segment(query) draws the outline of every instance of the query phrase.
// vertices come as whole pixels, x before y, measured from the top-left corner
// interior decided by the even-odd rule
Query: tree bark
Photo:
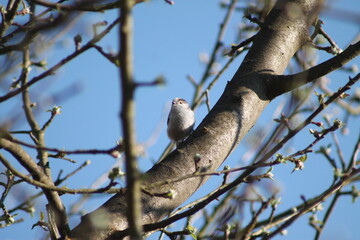
[[[261,29],[255,38],[252,46],[244,60],[232,79],[227,85],[222,95],[213,108],[189,138],[178,148],[171,153],[162,161],[151,168],[143,177],[143,184],[150,185],[157,182],[176,178],[196,172],[208,172],[215,171],[229,155],[253,126],[264,109],[272,99],[273,95],[270,91],[275,88],[276,81],[272,82],[272,78],[283,73],[294,53],[302,47],[309,39],[308,29],[320,12],[323,1],[315,0],[298,0],[288,1],[280,0],[268,15]],[[126,189],[125,192],[116,194],[95,211],[82,217],[80,224],[71,231],[71,239],[116,239],[120,236],[117,232],[126,229],[128,225],[126,217]],[[177,182],[146,189],[150,192],[155,194],[167,192],[171,189],[178,193],[173,199],[153,196],[146,192],[141,195],[143,208],[142,223],[147,224],[159,221],[180,205],[187,199],[201,186],[205,183],[208,178],[203,176],[190,178]]]

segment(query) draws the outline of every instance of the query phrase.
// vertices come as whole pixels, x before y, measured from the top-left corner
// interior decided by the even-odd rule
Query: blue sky
[[[139,159],[139,166],[142,171],[148,170],[157,159],[169,142],[165,129],[170,100],[177,96],[191,100],[194,89],[185,76],[190,75],[198,81],[206,66],[199,61],[199,54],[210,54],[225,11],[219,7],[219,1],[195,0],[176,0],[172,7],[160,0],[138,4],[135,8],[134,50],[135,78],[139,81],[153,81],[158,75],[164,75],[167,85],[159,87],[146,87],[136,90],[136,134],[139,142],[148,142],[151,137],[155,137],[155,142],[148,147],[146,154]],[[45,111],[55,104],[62,107],[62,114],[56,118],[46,133],[46,142],[49,147],[63,148],[67,150],[96,148],[105,149],[112,147],[121,135],[119,116],[120,101],[119,90],[119,71],[95,50],[90,50],[68,64],[54,75],[37,84],[32,88],[33,100],[39,102],[40,111]],[[325,190],[332,176],[327,167],[323,171],[325,160],[315,155],[306,162],[304,171],[291,174],[292,168],[290,164],[277,167],[274,171],[276,184],[281,190],[282,203],[278,209],[284,210],[301,202],[300,195],[303,194],[309,198],[321,191]],[[90,187],[98,177],[109,171],[117,161],[109,156],[88,155],[86,156],[70,156],[78,162],[73,164],[60,160],[50,160],[55,177],[60,169],[71,171],[86,160],[91,160],[91,164],[67,182],[69,188]],[[324,231],[323,239],[354,239],[360,235],[356,212],[360,212],[360,203],[351,204],[350,196],[340,199],[339,205]],[[51,51],[44,53],[50,67],[74,51],[73,36],[80,33],[86,43],[91,37],[91,25],[104,19],[110,23],[117,17],[117,11],[112,11],[105,14],[85,14],[76,28],[64,35]],[[324,28],[343,49],[359,31],[359,21],[355,24],[348,21],[338,21],[325,12],[322,18],[325,23]],[[24,214],[20,214],[27,221],[0,230],[1,239],[36,239],[42,230],[30,230],[31,226],[37,221],[38,211],[33,219]],[[306,239],[313,238],[315,232],[307,224],[308,215],[288,229],[287,239]],[[210,101],[212,107],[222,92],[227,81],[231,79],[242,59],[238,58],[221,78],[210,93]],[[359,125],[355,120],[348,126],[352,134],[340,137],[347,157],[351,154],[352,146],[360,131]],[[269,123],[277,106],[285,101],[286,95],[274,100],[266,109],[250,134],[258,128]],[[225,47],[235,43],[237,27],[242,17],[241,13],[236,13],[229,25],[224,41]],[[331,1],[334,9],[344,9],[356,14],[360,8],[360,2],[351,0]],[[106,51],[117,50],[117,29],[115,29],[99,43]],[[18,97],[0,107],[0,120],[14,114],[13,110],[21,106]],[[247,150],[244,141],[224,164],[234,167],[238,166],[242,155]],[[214,177],[190,199],[194,200],[209,192],[222,181],[221,177]],[[85,213],[99,207],[110,196],[97,196],[82,207]],[[59,93],[65,95],[63,90],[75,85],[79,92],[76,96],[65,96],[61,101],[51,101],[51,95]],[[334,73],[329,76],[332,82],[332,89],[335,90],[347,81],[347,74]],[[18,189],[13,198],[7,199],[6,205],[11,209],[15,197],[22,197],[38,191],[31,187]],[[308,143],[310,136],[305,128],[302,133],[293,140],[291,144],[303,147]],[[208,112],[204,106],[196,111],[197,126]],[[76,202],[80,196],[63,196],[66,205]],[[49,117],[48,113],[38,114],[39,123],[44,123]],[[20,119],[13,129],[29,129]],[[81,217],[75,215],[71,220],[71,227],[75,227]],[[320,62],[332,57],[328,54],[320,54]],[[36,206],[43,210],[44,199]],[[33,69],[33,77],[43,70]],[[356,58],[351,62],[360,65],[360,59]]]

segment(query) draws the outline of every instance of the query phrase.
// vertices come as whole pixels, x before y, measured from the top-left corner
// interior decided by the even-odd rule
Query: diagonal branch
[[[4,149],[14,156],[14,157],[33,177],[37,181],[50,186],[54,185],[52,181],[36,163],[20,146],[9,141],[3,138],[0,138],[0,148]],[[67,236],[69,229],[67,217],[64,205],[63,205],[58,193],[53,191],[49,191],[47,188],[42,188],[43,191],[51,207],[51,210],[55,212],[57,216],[58,224],[59,229],[61,236]],[[1,160],[5,166],[8,165],[7,167],[12,167],[8,164],[6,164],[5,158],[1,158]],[[14,168],[11,169],[15,170]]]
[[[308,28],[317,17],[323,1],[313,0],[300,0],[284,1],[280,0],[266,18],[262,28],[254,38],[253,44],[244,60],[232,79],[227,85],[219,100],[198,127],[185,141],[181,146],[169,154],[159,163],[143,175],[144,182],[149,185],[163,179],[174,179],[197,171],[206,172],[211,172],[216,170],[238,145],[243,138],[253,126],[264,109],[270,103],[268,84],[264,80],[264,73],[271,75],[282,74],[293,56],[309,38]],[[128,227],[127,218],[127,197],[123,192],[114,196],[99,208],[93,212],[84,216],[78,226],[72,230],[72,235],[77,239],[118,239],[119,233]],[[189,178],[182,181],[163,185],[149,190],[149,192],[163,192],[174,191],[178,194],[172,199],[167,199],[142,193],[141,198],[143,209],[142,224],[147,225],[161,220],[186,200],[201,186],[205,183],[208,176],[193,178]],[[103,219],[101,226],[93,225],[93,219]],[[245,170],[240,183],[254,170]],[[289,9],[294,10],[296,8],[298,14],[290,14]]]
[[[358,56],[360,53],[360,40],[356,44],[351,45],[338,55],[330,59],[307,70],[296,74],[290,75],[283,75],[275,76],[268,81],[269,89],[269,97],[272,99],[282,94],[292,90],[296,88],[300,87],[305,84],[313,81],[343,66],[351,60]]]
[[[348,184],[352,177],[353,177],[359,174],[360,170],[360,169],[356,169],[347,176],[341,179],[320,195],[308,201],[300,206],[300,210],[295,213],[274,231],[267,236],[262,239],[267,240],[272,238],[288,227],[290,225],[297,219],[306,213],[310,211],[318,205],[323,202],[329,197],[340,190],[343,187]]]
[[[222,45],[223,45],[223,39],[225,35],[226,29],[233,14],[235,10],[237,2],[237,0],[232,0],[231,3],[230,3],[223,21],[222,22],[215,42],[215,46],[213,48],[211,56],[204,73],[200,81],[197,85],[194,96],[192,101],[193,103],[198,99],[200,94],[202,90],[202,88],[208,78],[211,74],[211,71],[215,62],[216,62],[216,58]]]

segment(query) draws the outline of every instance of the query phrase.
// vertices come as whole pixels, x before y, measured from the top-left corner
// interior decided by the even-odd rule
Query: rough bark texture
[[[295,1],[278,1],[275,7],[269,14],[261,30],[257,35],[252,46],[245,59],[232,79],[228,84],[220,99],[195,131],[182,146],[171,153],[161,162],[148,171],[144,177],[144,183],[149,184],[167,179],[177,178],[186,174],[193,173],[198,170],[203,171],[215,171],[235,148],[253,126],[263,110],[271,100],[267,87],[273,75],[282,74],[294,53],[308,40],[308,27],[318,15],[322,1],[316,0],[297,0]],[[126,214],[126,201],[124,192],[114,196],[98,209],[82,218],[81,222],[71,233],[72,239],[113,239],[115,231],[123,230],[127,227]],[[162,186],[152,190],[153,192],[160,193],[173,189],[179,194],[172,200],[160,197],[155,197],[142,193],[143,215],[142,220],[143,224],[153,223],[160,220],[185,201],[201,186],[205,183],[208,177],[197,177],[187,179],[179,182]],[[200,160],[196,161],[194,156],[200,156]]]

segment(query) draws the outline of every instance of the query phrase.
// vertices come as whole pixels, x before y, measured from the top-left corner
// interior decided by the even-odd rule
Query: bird
[[[169,113],[167,124],[168,125],[167,130],[168,137],[175,142],[177,146],[185,140],[191,133],[195,124],[195,116],[193,111],[186,100],[181,98],[173,98],[171,109]]]

